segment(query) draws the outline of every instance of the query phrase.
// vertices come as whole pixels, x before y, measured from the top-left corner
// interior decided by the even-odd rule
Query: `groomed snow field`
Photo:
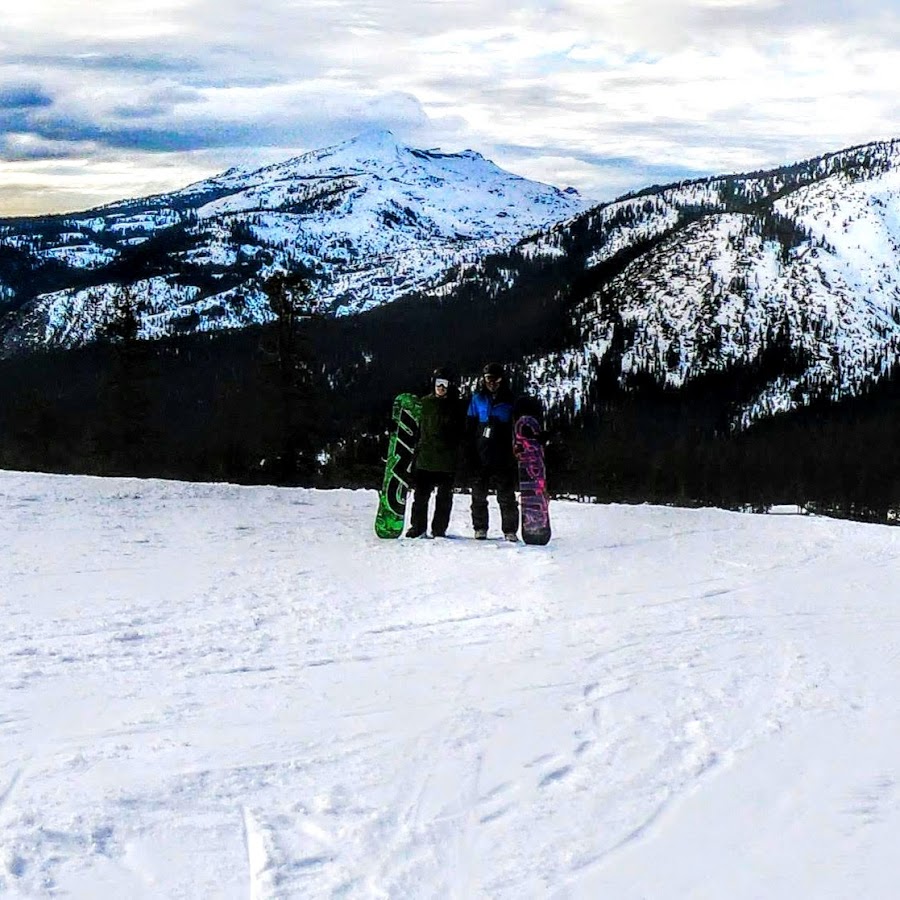
[[[449,540],[378,541],[371,528],[377,500],[373,491],[318,491],[10,473],[0,474],[0,895],[12,898],[467,898],[786,898],[896,898],[900,891],[900,529],[806,517],[636,506],[552,504],[554,539],[546,548],[470,539],[467,496],[457,496]]]

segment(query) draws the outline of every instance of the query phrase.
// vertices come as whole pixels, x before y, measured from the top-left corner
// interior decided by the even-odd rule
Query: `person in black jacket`
[[[426,535],[429,503],[432,493],[436,490],[435,506],[431,524],[433,537],[445,537],[452,509],[453,489],[463,429],[463,418],[457,391],[450,370],[439,368],[433,372],[433,392],[421,398],[420,432],[416,451],[414,475],[414,491],[410,527],[405,536],[415,539]]]
[[[483,376],[469,403],[466,420],[468,457],[473,474],[471,512],[475,539],[486,540],[489,522],[487,497],[491,488],[495,488],[501,516],[501,530],[507,540],[516,541],[519,522],[519,514],[515,492],[517,481],[517,465],[513,452],[513,395],[508,385],[504,368],[499,363],[490,363],[484,367]]]

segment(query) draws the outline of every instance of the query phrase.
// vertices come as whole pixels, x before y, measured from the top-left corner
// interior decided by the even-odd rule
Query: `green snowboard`
[[[421,411],[421,402],[414,394],[404,393],[395,397],[392,413],[393,429],[390,435],[383,483],[379,496],[378,510],[375,522],[375,532],[379,538],[398,538],[402,533],[405,519],[406,501],[412,476],[412,465],[419,432],[419,423]]]

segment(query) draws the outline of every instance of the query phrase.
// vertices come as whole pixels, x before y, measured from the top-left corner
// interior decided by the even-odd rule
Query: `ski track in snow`
[[[899,617],[893,600],[900,556],[900,530],[794,516],[744,516],[723,511],[553,504],[554,541],[545,548],[468,540],[379,541],[371,532],[374,492],[330,492],[0,473],[4,533],[0,569],[0,835],[0,892],[13,897],[509,897],[701,897],[894,896],[894,846],[900,834],[900,714],[896,713]],[[468,496],[457,496],[450,532],[467,537]]]

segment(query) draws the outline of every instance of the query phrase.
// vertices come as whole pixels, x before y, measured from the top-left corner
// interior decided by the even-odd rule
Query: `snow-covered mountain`
[[[429,291],[487,254],[507,249],[525,236],[582,211],[589,205],[573,190],[563,191],[510,174],[473,151],[451,154],[402,146],[390,132],[378,131],[256,171],[235,169],[170,194],[117,203],[81,214],[0,222],[0,310],[8,309],[6,346],[41,345],[73,346],[91,339],[111,316],[116,299],[128,285],[139,303],[142,337],[266,322],[272,316],[259,282],[269,273],[303,264],[314,272],[314,294],[323,309],[338,315],[370,309],[415,291]]]
[[[265,323],[272,315],[259,283],[268,273],[301,264],[313,270],[315,297],[333,314],[368,311],[403,297],[442,301],[442,328],[456,300],[505,304],[499,322],[531,316],[521,305],[528,292],[541,298],[540,340],[528,345],[514,329],[497,329],[496,354],[524,365],[531,385],[565,418],[590,409],[600,375],[614,370],[623,386],[643,378],[677,389],[710,373],[753,373],[733,420],[736,425],[814,401],[853,395],[900,363],[900,140],[869,144],[774,170],[653,187],[593,209],[578,195],[511,176],[473,151],[451,154],[407,148],[383,131],[256,171],[233,170],[177,192],[69,216],[0,222],[0,311],[7,308],[3,340],[6,353],[24,345],[76,346],[101,330],[125,289],[138,299],[143,337]]]
[[[507,265],[507,286],[515,284],[515,274],[564,256],[570,262],[559,295],[568,300],[570,340],[557,351],[529,361],[530,379],[551,403],[577,411],[588,396],[600,364],[616,366],[622,384],[639,375],[677,388],[705,373],[755,367],[766,353],[780,346],[789,363],[745,404],[737,419],[743,425],[757,417],[808,403],[816,398],[852,395],[900,362],[900,142],[895,141],[856,148],[773,172],[709,179],[650,190],[591,211],[515,249],[517,264]],[[580,278],[590,289],[572,290]]]

